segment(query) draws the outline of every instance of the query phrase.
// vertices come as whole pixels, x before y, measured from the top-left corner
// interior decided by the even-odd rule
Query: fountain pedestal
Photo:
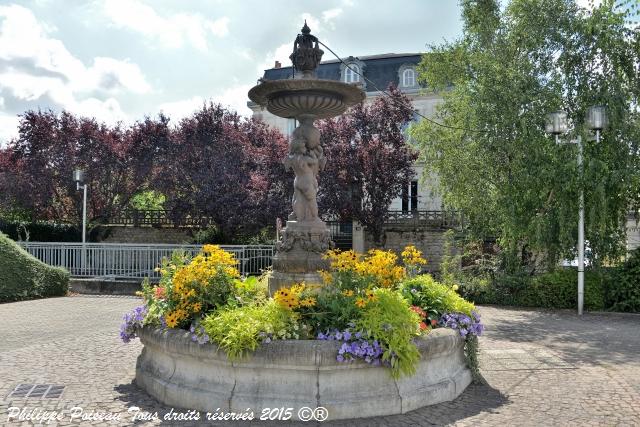
[[[327,162],[320,144],[320,132],[314,126],[314,120],[333,117],[342,114],[347,108],[364,100],[365,93],[356,86],[337,81],[317,79],[315,73],[324,52],[318,46],[318,39],[312,35],[306,23],[296,38],[290,58],[296,71],[296,78],[283,80],[263,81],[249,91],[249,98],[276,116],[297,119],[300,124],[292,133],[287,157],[283,164],[295,172],[292,212],[281,234],[281,240],[276,243],[276,254],[273,259],[273,272],[268,284],[271,294],[281,287],[303,282],[309,285],[322,283],[318,270],[328,270],[328,262],[322,257],[325,252],[333,247],[328,229],[319,216],[317,201],[318,184],[317,179],[319,172],[323,170]]]
[[[328,260],[323,259],[323,254],[328,250],[333,248],[329,230],[323,221],[317,218],[312,221],[287,221],[286,226],[281,233],[281,239],[276,244],[276,253],[273,259],[273,271],[269,281],[269,290],[271,294],[281,287],[302,282],[309,285],[322,283],[318,270],[327,270],[329,266]]]

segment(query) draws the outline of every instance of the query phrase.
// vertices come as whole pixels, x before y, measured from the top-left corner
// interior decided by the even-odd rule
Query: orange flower
[[[154,295],[156,299],[161,299],[165,298],[165,288],[163,287],[155,287],[154,290]]]
[[[424,330],[428,328],[428,326],[424,323],[426,322],[420,322],[419,326],[420,328],[420,330]]]

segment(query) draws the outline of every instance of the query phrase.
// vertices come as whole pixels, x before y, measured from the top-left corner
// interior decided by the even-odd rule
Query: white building
[[[343,59],[344,63],[337,60],[322,61],[317,71],[318,78],[336,80],[359,85],[366,93],[365,103],[369,103],[382,94],[380,90],[386,90],[390,83],[394,84],[411,99],[416,112],[427,117],[434,116],[436,105],[443,100],[438,94],[424,93],[418,83],[416,67],[422,56],[417,53],[407,53],[405,54],[384,54],[358,58],[350,57]],[[435,180],[423,178],[423,168],[419,163],[414,166],[416,174],[414,180],[405,188],[402,195],[392,202],[389,210],[398,212],[431,211],[442,211],[442,201],[435,191]],[[248,106],[253,110],[253,116],[278,129],[286,135],[290,135],[296,127],[295,120],[277,117],[253,102],[248,102]],[[292,67],[283,67],[277,61],[275,67],[264,71],[263,80],[276,80],[292,78],[294,72]]]

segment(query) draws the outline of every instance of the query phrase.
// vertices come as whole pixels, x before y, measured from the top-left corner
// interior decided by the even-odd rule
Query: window
[[[415,86],[415,71],[412,69],[405,69],[402,74],[402,85],[405,87],[411,87]]]
[[[411,181],[409,185],[403,186],[401,195],[402,201],[402,212],[413,212],[418,210],[418,181]]]
[[[346,83],[352,83],[359,82],[360,80],[360,75],[357,73],[360,73],[360,69],[358,65],[351,63],[353,64],[348,64],[344,71],[344,79]]]

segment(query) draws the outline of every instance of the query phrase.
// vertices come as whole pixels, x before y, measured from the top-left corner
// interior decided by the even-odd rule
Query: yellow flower
[[[197,313],[200,312],[200,311],[202,307],[201,303],[197,302],[192,305],[192,310]]]
[[[356,297],[355,305],[360,308],[363,308],[367,304],[365,300],[363,298],[359,297],[357,299]]]
[[[316,299],[312,297],[310,297],[300,300],[300,306],[305,307],[313,307],[316,303]]]
[[[350,297],[354,295],[354,294],[353,290],[346,290],[342,291],[342,293],[344,296]]]
[[[178,324],[178,320],[175,312],[170,312],[165,315],[165,320],[167,327],[171,328],[175,328]]]

